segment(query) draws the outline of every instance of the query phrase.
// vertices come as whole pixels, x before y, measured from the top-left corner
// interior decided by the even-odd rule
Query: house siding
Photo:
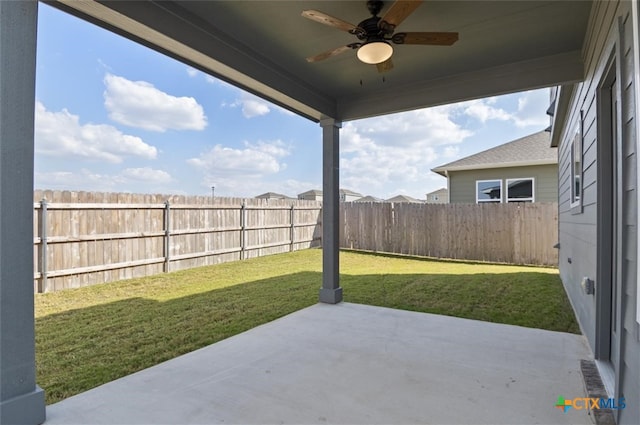
[[[640,333],[636,319],[637,263],[637,177],[635,103],[633,73],[631,2],[594,2],[583,53],[585,68],[585,81],[575,87],[568,112],[563,122],[557,121],[554,125],[562,125],[559,151],[559,236],[560,242],[559,263],[560,275],[584,333],[595,352],[598,343],[596,332],[597,308],[596,297],[584,293],[580,284],[583,277],[594,279],[598,290],[597,272],[598,252],[598,173],[605,166],[598,163],[598,155],[607,141],[603,136],[599,141],[599,126],[605,117],[598,114],[599,101],[598,96],[599,87],[605,76],[610,58],[614,55],[618,70],[617,78],[621,143],[617,167],[619,186],[619,206],[621,257],[619,265],[620,287],[619,314],[621,318],[619,369],[616,373],[615,397],[625,397],[628,408],[616,411],[618,424],[640,424],[640,409],[637,403],[640,398],[639,384],[640,368]],[[570,151],[573,132],[579,120],[581,109],[583,113],[583,177],[582,212],[571,207]]]
[[[516,167],[512,167],[459,171],[449,171],[449,177],[450,203],[476,203],[476,180],[488,180],[499,179],[503,180],[503,192],[506,184],[505,180],[515,178],[534,178],[534,192],[535,202],[556,202],[558,199],[558,167],[556,164]]]

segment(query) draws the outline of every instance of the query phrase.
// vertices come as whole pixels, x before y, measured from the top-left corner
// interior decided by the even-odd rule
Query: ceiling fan
[[[309,19],[347,32],[356,36],[359,41],[355,42],[306,58],[309,63],[317,62],[357,48],[357,56],[360,61],[369,64],[375,64],[380,73],[394,68],[391,59],[393,52],[392,44],[433,45],[450,46],[458,40],[458,32],[404,32],[394,33],[395,29],[399,25],[422,4],[422,0],[396,0],[382,17],[378,16],[384,5],[383,1],[370,0],[365,3],[372,16],[355,25],[316,10],[306,10],[302,12],[302,16]]]

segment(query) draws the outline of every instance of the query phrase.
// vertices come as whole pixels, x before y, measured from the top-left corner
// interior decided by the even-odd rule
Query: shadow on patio
[[[580,369],[580,360],[591,356],[583,336],[458,318],[347,303],[336,305],[316,304],[240,334],[70,398],[48,407],[48,424],[94,423],[99,424],[289,423],[476,423],[495,424],[538,423],[591,423],[586,411],[570,410],[566,413],[553,407],[559,395],[572,398],[585,396]]]

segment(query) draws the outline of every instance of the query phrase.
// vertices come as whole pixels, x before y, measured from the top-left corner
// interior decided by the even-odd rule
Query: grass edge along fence
[[[321,244],[321,203],[314,201],[290,200],[267,200],[252,198],[237,198],[152,195],[59,191],[34,191],[34,291],[49,292],[209,265],[310,248]]]
[[[524,265],[558,266],[558,253],[554,246],[558,241],[558,203],[434,204],[412,203],[367,203],[351,202],[341,204],[341,223],[340,246],[348,249],[420,256]]]

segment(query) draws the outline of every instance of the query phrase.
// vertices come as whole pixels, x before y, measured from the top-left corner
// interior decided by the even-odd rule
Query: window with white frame
[[[476,202],[479,203],[494,202],[498,203],[502,202],[502,180],[480,180],[476,181]]]
[[[534,202],[534,178],[521,178],[517,179],[506,179],[506,202]]]
[[[582,191],[582,170],[583,148],[583,112],[580,110],[580,116],[574,132],[574,136],[571,142],[571,146],[570,159],[571,163],[570,168],[571,194],[571,207],[580,206]]]

